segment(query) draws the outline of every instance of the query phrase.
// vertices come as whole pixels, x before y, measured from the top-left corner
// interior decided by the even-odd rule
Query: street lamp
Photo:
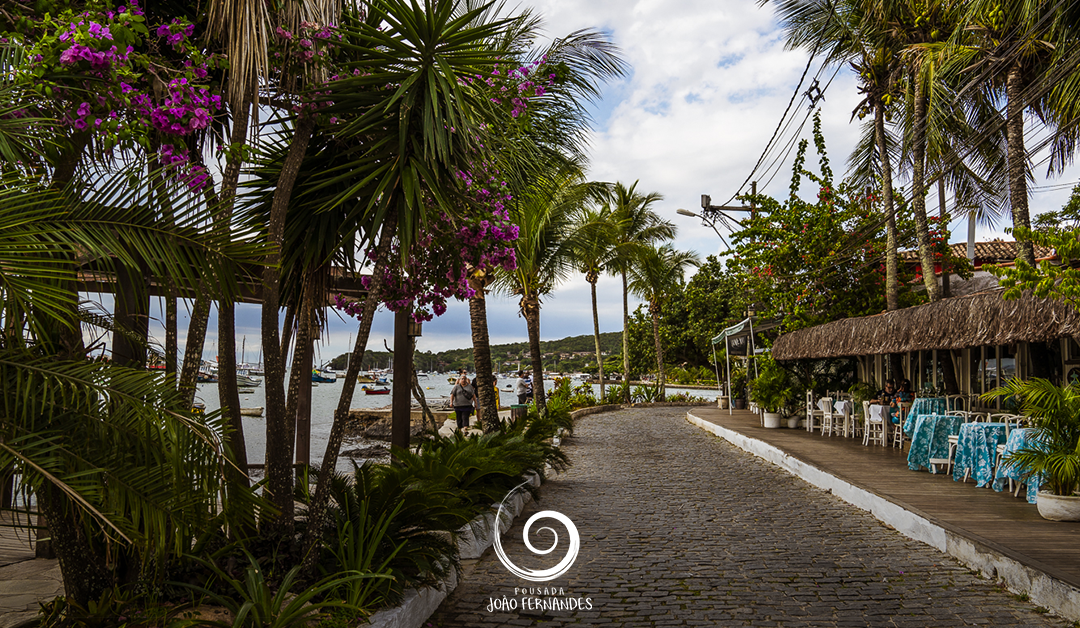
[[[735,206],[717,206],[711,204],[711,195],[701,194],[701,201],[702,211],[698,213],[682,208],[675,210],[678,214],[690,217],[700,218],[703,224],[710,226],[730,250],[730,246],[717,228],[716,223],[718,222],[731,232],[735,231],[734,226],[739,225],[740,221],[726,212],[748,212],[752,219],[755,211],[755,205],[752,199],[749,206],[745,205]],[[751,197],[756,196],[756,180],[751,186]]]
[[[705,217],[694,212],[683,208],[678,208],[675,213],[682,215],[695,218],[701,218],[703,224],[710,226],[714,230],[718,236],[726,245],[730,247],[722,235],[717,228],[714,221],[710,221]]]

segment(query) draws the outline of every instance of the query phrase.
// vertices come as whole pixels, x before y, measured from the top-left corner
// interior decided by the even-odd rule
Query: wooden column
[[[406,308],[395,314],[393,363],[394,375],[392,390],[392,412],[391,445],[408,449],[411,426],[411,397],[410,382],[412,370],[412,355],[410,338],[408,334],[410,313]]]

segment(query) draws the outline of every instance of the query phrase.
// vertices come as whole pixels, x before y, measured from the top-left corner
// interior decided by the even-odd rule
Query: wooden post
[[[411,404],[410,375],[412,368],[411,342],[408,334],[410,313],[408,308],[404,308],[395,314],[393,363],[394,369],[394,378],[392,388],[392,406],[391,445],[407,449],[409,445],[411,426]]]

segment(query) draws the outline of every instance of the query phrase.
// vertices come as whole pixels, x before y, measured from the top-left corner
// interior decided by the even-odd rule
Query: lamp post
[[[678,214],[690,217],[700,218],[702,223],[711,227],[725,244],[731,249],[726,240],[717,228],[717,221],[730,231],[735,231],[734,227],[739,224],[740,220],[732,216],[727,212],[748,212],[753,219],[756,207],[752,199],[750,205],[730,206],[723,206],[711,205],[711,195],[703,194],[701,198],[701,209],[700,213],[681,208],[676,210]],[[756,180],[751,187],[751,197],[756,196]]]

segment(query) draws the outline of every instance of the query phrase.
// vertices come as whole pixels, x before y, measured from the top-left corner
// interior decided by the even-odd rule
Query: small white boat
[[[261,417],[263,414],[263,407],[256,407],[252,408],[241,408],[240,414],[244,416],[248,416]]]

